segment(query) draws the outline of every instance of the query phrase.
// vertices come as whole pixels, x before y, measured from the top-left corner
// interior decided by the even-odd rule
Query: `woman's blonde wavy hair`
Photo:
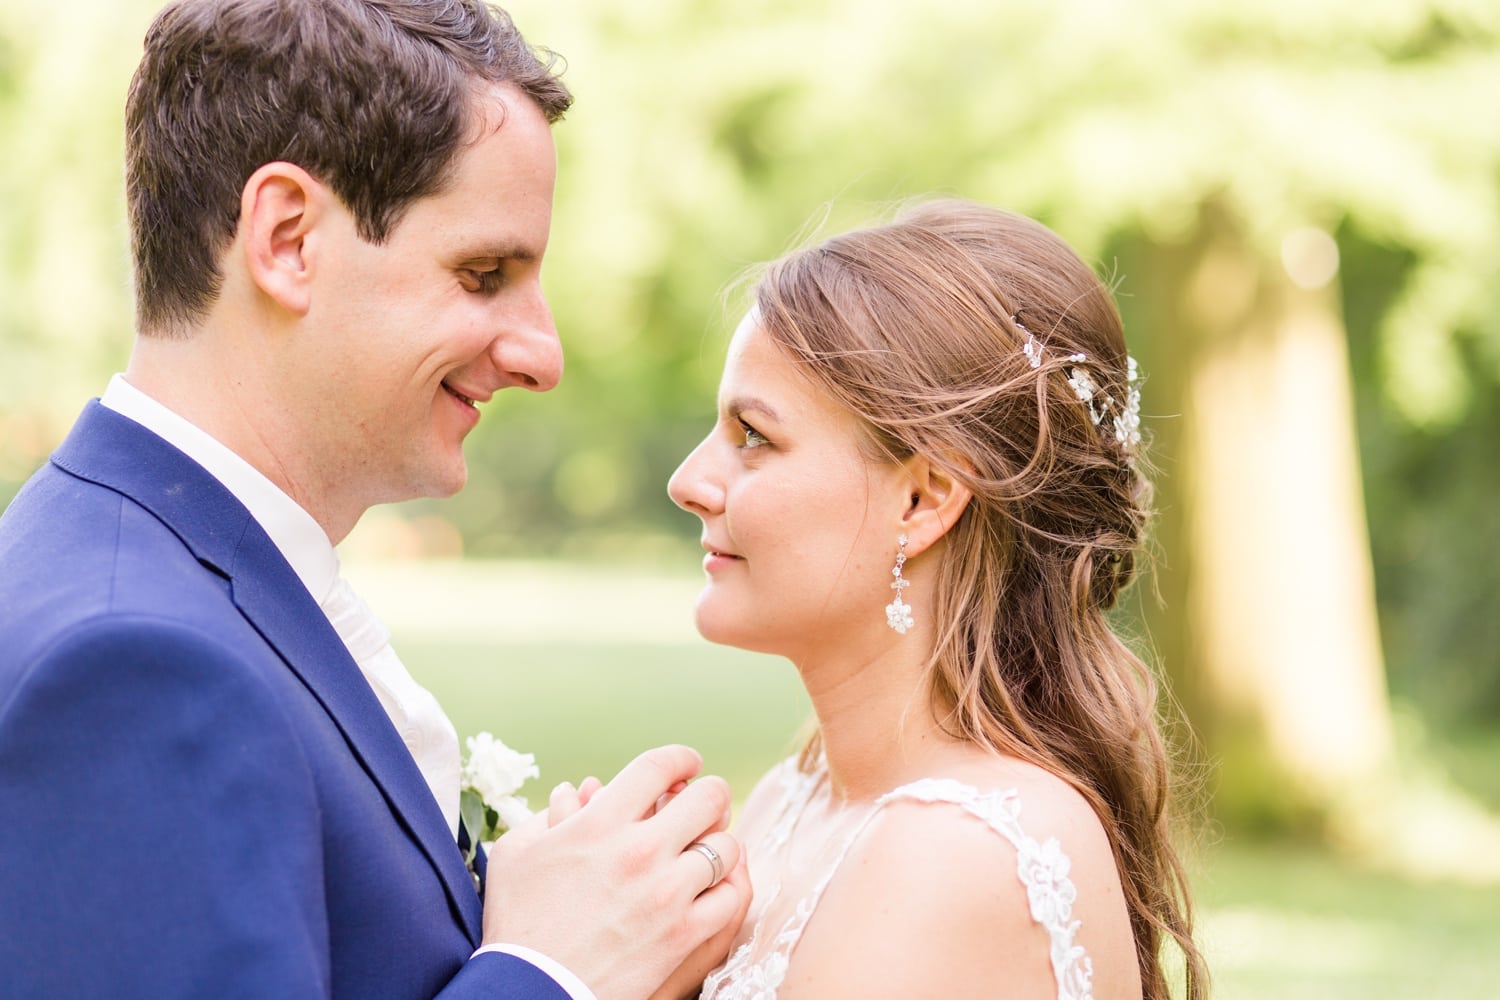
[[[1068,379],[1080,365],[1118,411],[1129,397],[1128,362],[1121,321],[1108,288],[1068,245],[1043,225],[1024,217],[956,199],[910,205],[888,224],[861,229],[787,255],[768,266],[754,291],[762,328],[802,369],[864,423],[873,458],[896,461],[921,453],[972,489],[973,499],[946,537],[933,616],[938,639],[929,670],[932,703],[946,729],[962,739],[1035,763],[1069,782],[1089,801],[1108,834],[1122,876],[1146,998],[1164,1000],[1170,995],[1161,946],[1171,937],[1183,953],[1186,998],[1207,996],[1207,968],[1193,941],[1191,907],[1184,867],[1171,839],[1170,758],[1156,718],[1158,691],[1151,671],[1113,630],[1105,615],[1132,577],[1150,513],[1151,491],[1139,445],[1116,438],[1109,419],[1097,422]],[[807,767],[820,751],[816,735],[802,758]],[[1029,336],[1040,352],[1035,368],[1025,350]]]

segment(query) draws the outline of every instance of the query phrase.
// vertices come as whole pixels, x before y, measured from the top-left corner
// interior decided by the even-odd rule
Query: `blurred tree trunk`
[[[1209,207],[1189,241],[1178,245],[1137,244],[1132,270],[1141,288],[1132,319],[1147,324],[1154,347],[1146,393],[1160,466],[1158,538],[1163,552],[1158,574],[1164,607],[1146,607],[1158,652],[1214,763],[1216,809],[1225,820],[1281,828],[1326,820],[1330,808],[1387,761],[1391,752],[1391,721],[1375,614],[1374,590],[1358,465],[1351,387],[1336,279],[1315,288],[1298,287],[1282,263],[1248,244],[1224,212]]]

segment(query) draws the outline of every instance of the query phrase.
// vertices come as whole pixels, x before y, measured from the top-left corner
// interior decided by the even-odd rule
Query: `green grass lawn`
[[[1500,888],[1418,883],[1361,868],[1321,850],[1308,847],[1237,843],[1231,836],[1209,854],[1195,885],[1202,911],[1200,938],[1211,962],[1217,997],[1276,1000],[1417,1000],[1500,996]]]
[[[705,770],[726,777],[741,800],[764,770],[795,748],[797,735],[808,715],[807,700],[789,663],[713,646],[657,643],[602,644],[434,642],[430,640],[402,643],[398,648],[414,674],[438,696],[462,736],[487,729],[515,749],[534,753],[543,776],[535,785],[537,805],[554,784],[592,774],[607,780],[642,749],[666,743],[685,743],[698,749],[705,759]]]
[[[808,708],[794,672],[787,662],[708,645],[691,632],[689,608],[698,583],[693,575],[663,577],[546,565],[460,565],[351,568],[353,582],[392,626],[398,648],[413,674],[437,694],[463,736],[487,729],[515,748],[535,753],[543,776],[530,790],[536,806],[554,783],[594,774],[607,778],[641,749],[664,742],[687,742],[703,752],[707,768],[728,778],[741,798],[764,769],[793,749]],[[1401,1000],[1500,996],[1500,887],[1417,882],[1364,868],[1318,848],[1247,843],[1229,832],[1204,853],[1196,881],[1202,940],[1214,972],[1215,996],[1224,1000]]]

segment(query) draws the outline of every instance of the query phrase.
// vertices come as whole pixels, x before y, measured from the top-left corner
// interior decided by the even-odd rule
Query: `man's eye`
[[[461,283],[467,291],[483,294],[491,294],[499,290],[503,283],[503,274],[499,268],[487,270],[467,269],[461,272]]]

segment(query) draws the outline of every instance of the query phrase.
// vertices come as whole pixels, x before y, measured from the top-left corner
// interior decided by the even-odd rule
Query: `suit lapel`
[[[205,470],[154,433],[92,401],[52,460],[63,470],[122,493],[149,510],[180,538],[201,562],[229,580],[233,602],[329,714],[403,826],[422,848],[473,942],[480,941],[481,908],[459,850],[422,774],[346,647],[279,550],[236,498]]]
[[[269,538],[253,522],[239,548],[231,576],[232,595],[236,605],[324,706],[373,780],[380,786],[394,813],[423,848],[477,946],[480,927],[479,904],[455,840],[416,763],[346,647]]]

